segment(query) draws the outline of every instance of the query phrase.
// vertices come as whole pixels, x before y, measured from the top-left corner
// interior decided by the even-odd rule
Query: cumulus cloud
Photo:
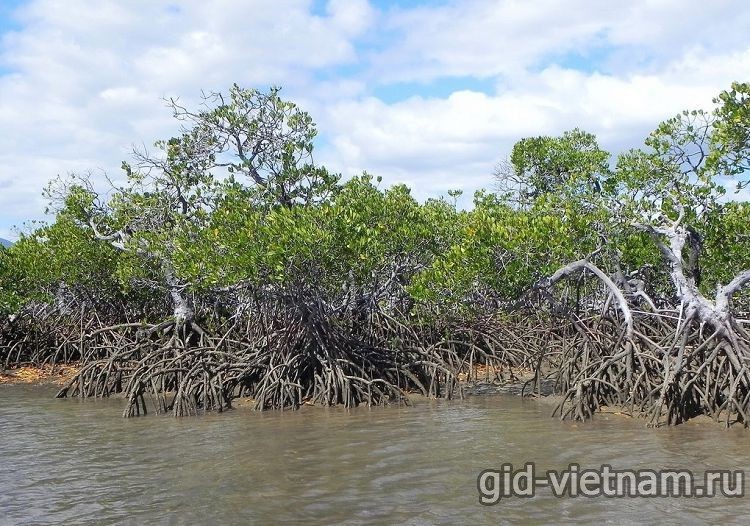
[[[133,146],[173,135],[177,129],[161,98],[178,95],[185,104],[196,104],[201,90],[225,90],[232,82],[251,87],[284,86],[284,94],[312,113],[321,131],[317,159],[348,176],[363,170],[382,175],[387,183],[407,182],[419,197],[439,195],[452,188],[474,189],[492,185],[491,171],[521,136],[558,132],[578,126],[596,133],[612,151],[635,146],[658,121],[682,109],[708,105],[712,97],[732,81],[750,78],[750,45],[746,40],[750,11],[742,0],[721,0],[713,3],[657,0],[626,2],[470,0],[429,3],[334,0],[172,1],[166,0],[25,0],[14,13],[13,29],[0,35],[0,221],[0,237],[13,237],[10,225],[41,216],[44,205],[39,194],[44,184],[58,173],[101,169],[114,174]],[[385,102],[377,96],[382,86],[398,92],[403,83],[411,83],[410,91]],[[494,87],[479,93],[472,80]],[[447,78],[452,89],[439,89]]]
[[[449,75],[489,77],[499,75],[512,76],[569,53],[589,54],[592,49],[606,48],[608,57],[598,67],[626,72],[638,68],[657,69],[678,58],[691,46],[708,46],[715,52],[746,45],[746,28],[750,26],[750,10],[740,1],[699,2],[676,0],[643,0],[631,2],[591,2],[587,0],[539,0],[534,2],[481,0],[462,0],[396,11],[384,23],[396,35],[386,49],[376,54],[373,64],[376,77],[384,81],[433,79]]]
[[[469,191],[492,185],[491,174],[496,163],[504,158],[517,140],[527,135],[558,134],[577,126],[596,134],[604,146],[615,152],[638,146],[659,121],[686,109],[711,107],[711,98],[737,78],[750,78],[750,49],[718,56],[691,52],[664,67],[659,73],[622,76],[581,72],[552,65],[537,73],[527,73],[515,79],[514,85],[491,95],[469,91],[456,92],[446,98],[414,98],[388,105],[374,98],[343,102],[331,108],[329,127],[337,131],[325,153],[327,162],[347,173],[363,170],[387,174],[399,181],[413,184],[418,195],[426,197],[444,194],[446,190],[459,187]]]

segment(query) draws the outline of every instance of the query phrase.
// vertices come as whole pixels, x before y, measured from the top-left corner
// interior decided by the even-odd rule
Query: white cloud
[[[395,12],[385,24],[396,32],[395,40],[375,59],[374,78],[382,80],[422,80],[442,77],[447,75],[488,77],[498,75],[513,76],[552,57],[559,57],[567,53],[584,52],[596,47],[622,47],[609,65],[623,72],[638,67],[661,68],[664,64],[677,58],[690,46],[702,42],[718,51],[738,46],[747,46],[746,36],[750,21],[750,12],[744,0],[722,0],[715,2],[675,0],[646,0],[627,2],[593,2],[586,0],[538,0],[533,2],[482,0],[461,0],[439,5]],[[642,64],[645,54],[649,64]]]
[[[750,49],[742,52],[718,56],[690,53],[666,67],[658,74],[637,74],[621,77],[596,73],[585,73],[553,66],[535,74],[526,74],[517,78],[514,86],[495,95],[467,91],[454,93],[448,97],[427,99],[417,97],[390,105],[373,98],[344,102],[331,108],[329,127],[336,130],[330,149],[325,152],[325,161],[347,173],[365,170],[404,182],[416,182],[416,193],[423,197],[438,195],[458,186],[471,190],[492,185],[491,173],[495,164],[507,154],[517,140],[528,135],[557,134],[577,126],[597,134],[602,144],[613,152],[640,145],[645,137],[660,121],[686,109],[711,107],[711,98],[737,78],[750,78]]]

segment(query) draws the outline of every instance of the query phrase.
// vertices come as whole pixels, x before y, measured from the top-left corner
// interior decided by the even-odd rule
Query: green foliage
[[[20,269],[8,249],[3,246],[0,250],[0,315],[8,315],[18,311],[23,301],[19,285],[21,278],[18,273]]]
[[[450,307],[460,307],[472,294],[488,294],[502,302],[512,302],[539,279],[552,273],[563,264],[591,253],[597,246],[597,232],[590,227],[599,220],[596,213],[564,202],[552,195],[541,196],[530,209],[515,209],[493,195],[481,192],[475,196],[474,210],[464,214],[457,242],[416,278],[411,290],[415,296],[425,301],[435,301]]]
[[[711,138],[712,150],[708,159],[708,165],[719,172],[742,179],[737,184],[738,189],[746,187],[750,182],[747,178],[750,167],[750,83],[744,83],[734,82],[729,90],[723,92],[713,101],[719,105],[715,113],[717,119]]]
[[[117,267],[118,254],[110,247],[94,241],[89,231],[79,226],[68,215],[60,214],[54,224],[40,227],[31,234],[24,236],[11,247],[0,254],[0,310],[14,311],[31,301],[50,301],[62,288],[91,296],[112,294],[119,289],[113,270]]]
[[[226,97],[219,93],[206,96],[207,109],[197,112],[191,112],[172,102],[175,117],[193,124],[193,132],[205,136],[199,144],[211,154],[211,161],[226,169],[232,181],[237,180],[249,188],[256,199],[265,205],[310,203],[328,196],[337,189],[338,176],[313,163],[313,143],[317,130],[311,116],[291,102],[281,99],[278,88],[272,88],[266,93],[253,89],[244,89],[234,84]]]
[[[453,206],[444,201],[430,201],[420,205],[402,185],[383,190],[374,185],[371,176],[365,174],[345,182],[331,199],[313,206],[277,207],[268,210],[253,207],[242,196],[242,192],[227,193],[213,215],[211,223],[198,239],[185,244],[180,252],[188,256],[178,267],[179,271],[204,288],[230,286],[239,282],[260,285],[271,283],[286,286],[308,283],[332,296],[346,287],[371,290],[383,284],[395,271],[400,279],[406,279],[416,269],[428,264],[456,241],[453,233],[458,214]]]
[[[533,200],[547,194],[563,192],[571,194],[600,192],[602,185],[606,183],[609,172],[609,153],[600,148],[594,135],[576,128],[558,137],[541,136],[522,139],[514,145],[510,159],[513,173],[511,177],[517,181],[522,201]]]
[[[747,228],[750,223],[750,202],[728,202],[711,211],[701,224],[703,236],[704,255],[702,259],[702,263],[704,278],[702,286],[705,293],[709,294],[716,290],[716,286],[720,284],[726,284],[740,272],[750,268],[750,233]]]
[[[740,179],[748,173],[750,85],[737,83],[718,97],[715,112],[686,111],[660,124],[646,140],[646,147],[621,154],[612,170],[610,154],[600,147],[594,135],[576,128],[557,137],[541,136],[521,139],[513,148],[510,165],[500,176],[510,193],[477,192],[472,210],[456,210],[455,197],[418,202],[405,185],[383,188],[367,173],[345,182],[313,163],[312,150],[317,130],[310,116],[292,103],[281,99],[277,88],[264,92],[232,86],[227,95],[210,94],[200,112],[188,110],[171,101],[175,117],[184,125],[177,137],[156,143],[156,156],[137,152],[133,161],[122,165],[127,182],[102,200],[87,177],[57,180],[46,193],[57,205],[56,223],[38,229],[8,250],[0,250],[0,309],[9,313],[26,302],[52,297],[61,285],[85,290],[147,295],[167,290],[166,277],[177,276],[171,287],[200,296],[246,284],[261,288],[315,287],[330,302],[349,294],[373,298],[389,287],[391,297],[407,290],[420,306],[452,309],[469,307],[478,298],[511,305],[535,282],[565,264],[589,256],[610,271],[632,272],[648,267],[665,271],[658,249],[641,227],[683,214],[686,223],[703,237],[702,286],[707,291],[750,265],[750,253],[744,228],[750,218],[747,205],[722,202],[724,177]]]

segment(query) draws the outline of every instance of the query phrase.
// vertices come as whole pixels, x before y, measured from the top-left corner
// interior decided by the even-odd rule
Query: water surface
[[[488,508],[479,504],[476,479],[480,471],[510,462],[518,466],[534,460],[538,470],[563,469],[573,462],[592,468],[607,462],[615,468],[743,469],[750,471],[750,435],[743,429],[726,430],[714,425],[690,424],[668,429],[645,429],[643,422],[609,414],[586,423],[561,422],[548,417],[549,406],[511,396],[475,397],[453,402],[426,402],[415,406],[352,410],[309,408],[296,412],[255,412],[242,410],[181,420],[163,416],[121,419],[121,400],[54,400],[52,389],[36,387],[0,386],[0,524],[396,524],[601,523],[620,524],[654,522],[667,524],[746,523],[750,510],[749,498],[556,498],[545,491],[530,499],[510,498]]]

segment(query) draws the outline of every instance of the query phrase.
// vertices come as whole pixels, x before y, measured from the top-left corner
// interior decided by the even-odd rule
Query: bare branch
[[[612,280],[609,276],[608,276],[595,265],[586,259],[582,259],[571,263],[557,270],[553,275],[546,279],[546,287],[551,286],[562,279],[576,273],[588,270],[599,278],[605,286],[609,289],[618,305],[623,315],[626,327],[626,337],[631,338],[633,331],[633,321],[632,314],[625,297],[622,292]]]

